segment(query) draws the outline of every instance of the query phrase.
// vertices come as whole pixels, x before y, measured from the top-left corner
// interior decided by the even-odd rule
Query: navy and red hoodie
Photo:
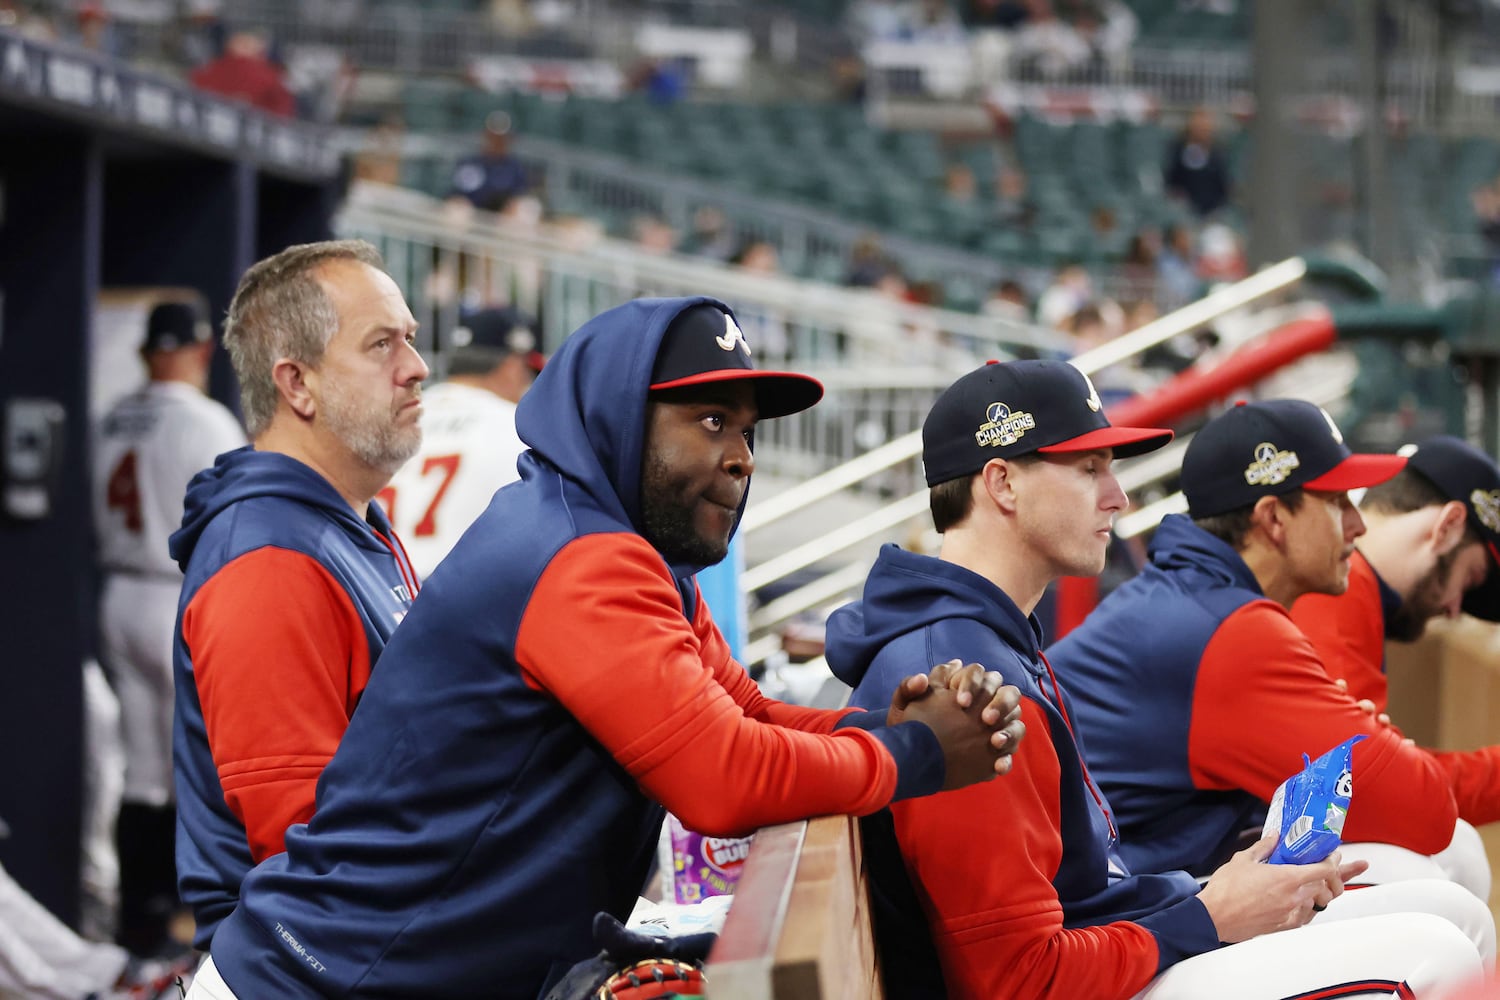
[[[590,926],[597,911],[627,917],[647,876],[665,805],[690,827],[712,835],[744,834],[760,826],[823,814],[873,812],[900,795],[933,792],[942,785],[943,763],[934,733],[919,722],[866,731],[886,714],[803,709],[767,700],[735,661],[696,590],[696,565],[669,565],[641,534],[641,473],[650,374],[663,331],[679,312],[706,299],[658,299],[630,302],[587,323],[562,345],[518,407],[517,430],[530,449],[520,460],[521,481],[505,486],[438,567],[381,660],[338,752],[323,774],[312,822],[288,831],[287,850],[247,876],[239,909],[220,926],[211,953],[227,984],[241,997],[537,998],[573,964],[596,953]]]
[[[1117,589],[1076,629],[1049,649],[1048,656],[1076,699],[1078,726],[1091,769],[1116,811],[1123,839],[1122,854],[1135,871],[1182,869],[1206,875],[1228,858],[1242,830],[1259,826],[1277,785],[1303,768],[1302,754],[1315,757],[1359,733],[1367,736],[1353,750],[1353,789],[1343,840],[1387,843],[1431,855],[1450,844],[1459,810],[1449,776],[1434,754],[1405,744],[1400,732],[1363,711],[1330,677],[1314,648],[1281,605],[1265,597],[1253,572],[1233,548],[1178,514],[1163,519],[1150,545],[1150,563],[1142,573]]]
[[[317,777],[333,754],[385,644],[408,610],[417,586],[415,574],[378,504],[362,520],[333,486],[311,468],[289,456],[246,448],[224,454],[189,483],[182,526],[170,539],[170,552],[185,574],[173,647],[175,694],[174,754],[178,825],[176,856],[180,895],[196,915],[195,946],[206,949],[219,923],[235,907],[242,878],[255,863],[282,850],[284,831],[312,815]]]
[[[887,704],[898,681],[918,663],[979,662],[1019,688],[1027,738],[1018,746],[1010,774],[997,780],[890,807],[891,824],[866,821],[865,830],[879,945],[891,996],[931,996],[932,977],[940,974],[951,997],[1017,1000],[1126,1000],[1142,990],[1155,975],[1179,961],[1220,947],[1215,926],[1198,897],[1198,883],[1186,873],[1130,876],[1118,856],[1110,809],[1093,784],[1072,730],[1070,704],[1040,652],[1040,626],[991,582],[963,567],[886,545],[868,577],[862,600],[833,613],[827,630],[827,658],[836,675],[856,688],[851,703],[864,706]],[[914,896],[927,923],[928,938],[899,901]],[[880,841],[892,828],[899,853]],[[916,987],[925,974],[929,990]],[[928,940],[936,954],[922,953]]]

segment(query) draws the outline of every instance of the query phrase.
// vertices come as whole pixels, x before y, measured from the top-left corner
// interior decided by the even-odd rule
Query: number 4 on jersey
[[[458,470],[462,456],[458,454],[428,456],[423,462],[421,472],[424,478],[435,469],[441,471],[442,478],[425,512],[413,529],[414,537],[428,537],[436,534],[436,512]],[[377,498],[385,508],[387,515],[394,524],[397,520],[396,507],[396,489],[388,485],[377,494]]]
[[[140,533],[144,528],[141,510],[141,499],[138,485],[136,468],[137,462],[134,450],[130,450],[123,455],[109,476],[106,488],[106,502],[108,509],[122,511],[124,516],[124,526],[129,532]]]

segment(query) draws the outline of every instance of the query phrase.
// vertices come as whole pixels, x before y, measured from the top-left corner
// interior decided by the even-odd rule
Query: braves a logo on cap
[[[725,312],[724,316],[725,326],[725,335],[715,337],[715,341],[722,350],[732,351],[737,343],[744,351],[747,356],[751,355],[751,350],[741,330],[730,315]]]
[[[1318,407],[1319,411],[1329,427],[1331,434],[1335,442],[1342,444],[1344,440],[1343,436],[1330,414],[1324,408]]]
[[[1016,443],[1027,431],[1036,428],[1035,419],[1030,412],[1012,412],[1005,403],[995,402],[987,406],[986,421],[979,426],[975,433],[976,443],[982,447],[1007,447]]]
[[[1095,387],[1092,382],[1085,373],[1083,377],[1089,389],[1089,394],[1085,401],[1090,410],[1097,413],[1102,409],[1102,403]]]
[[[1296,452],[1278,449],[1272,442],[1262,442],[1254,447],[1254,460],[1245,468],[1244,475],[1247,484],[1254,486],[1273,486],[1284,482],[1292,472],[1300,466],[1300,460]]]
[[[1469,499],[1476,516],[1484,527],[1492,532],[1500,533],[1500,491],[1487,491],[1477,488],[1471,492]]]

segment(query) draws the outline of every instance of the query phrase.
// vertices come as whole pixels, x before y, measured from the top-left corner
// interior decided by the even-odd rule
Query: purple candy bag
[[[686,829],[675,816],[669,814],[667,818],[672,854],[672,881],[674,902],[685,905],[696,903],[707,897],[733,894],[753,837],[725,838],[707,837]]]

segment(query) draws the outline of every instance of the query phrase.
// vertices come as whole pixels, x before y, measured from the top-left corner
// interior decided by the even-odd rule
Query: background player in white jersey
[[[515,407],[543,365],[532,319],[515,308],[492,308],[473,313],[453,333],[447,381],[424,390],[423,442],[420,450],[378,495],[420,576],[425,579],[487,505],[497,489],[519,478],[516,462],[525,447],[515,432]]]
[[[141,351],[150,381],[116,405],[96,428],[94,458],[94,508],[104,581],[100,630],[103,656],[121,703],[126,781],[117,830],[121,869],[119,942],[138,954],[152,954],[166,945],[167,924],[176,908],[172,758],[173,695],[172,644],[182,573],[168,554],[167,537],[181,525],[185,488],[194,474],[213,463],[217,455],[246,444],[245,434],[232,412],[206,395],[213,339],[206,301],[194,298],[161,302],[150,313]]]

